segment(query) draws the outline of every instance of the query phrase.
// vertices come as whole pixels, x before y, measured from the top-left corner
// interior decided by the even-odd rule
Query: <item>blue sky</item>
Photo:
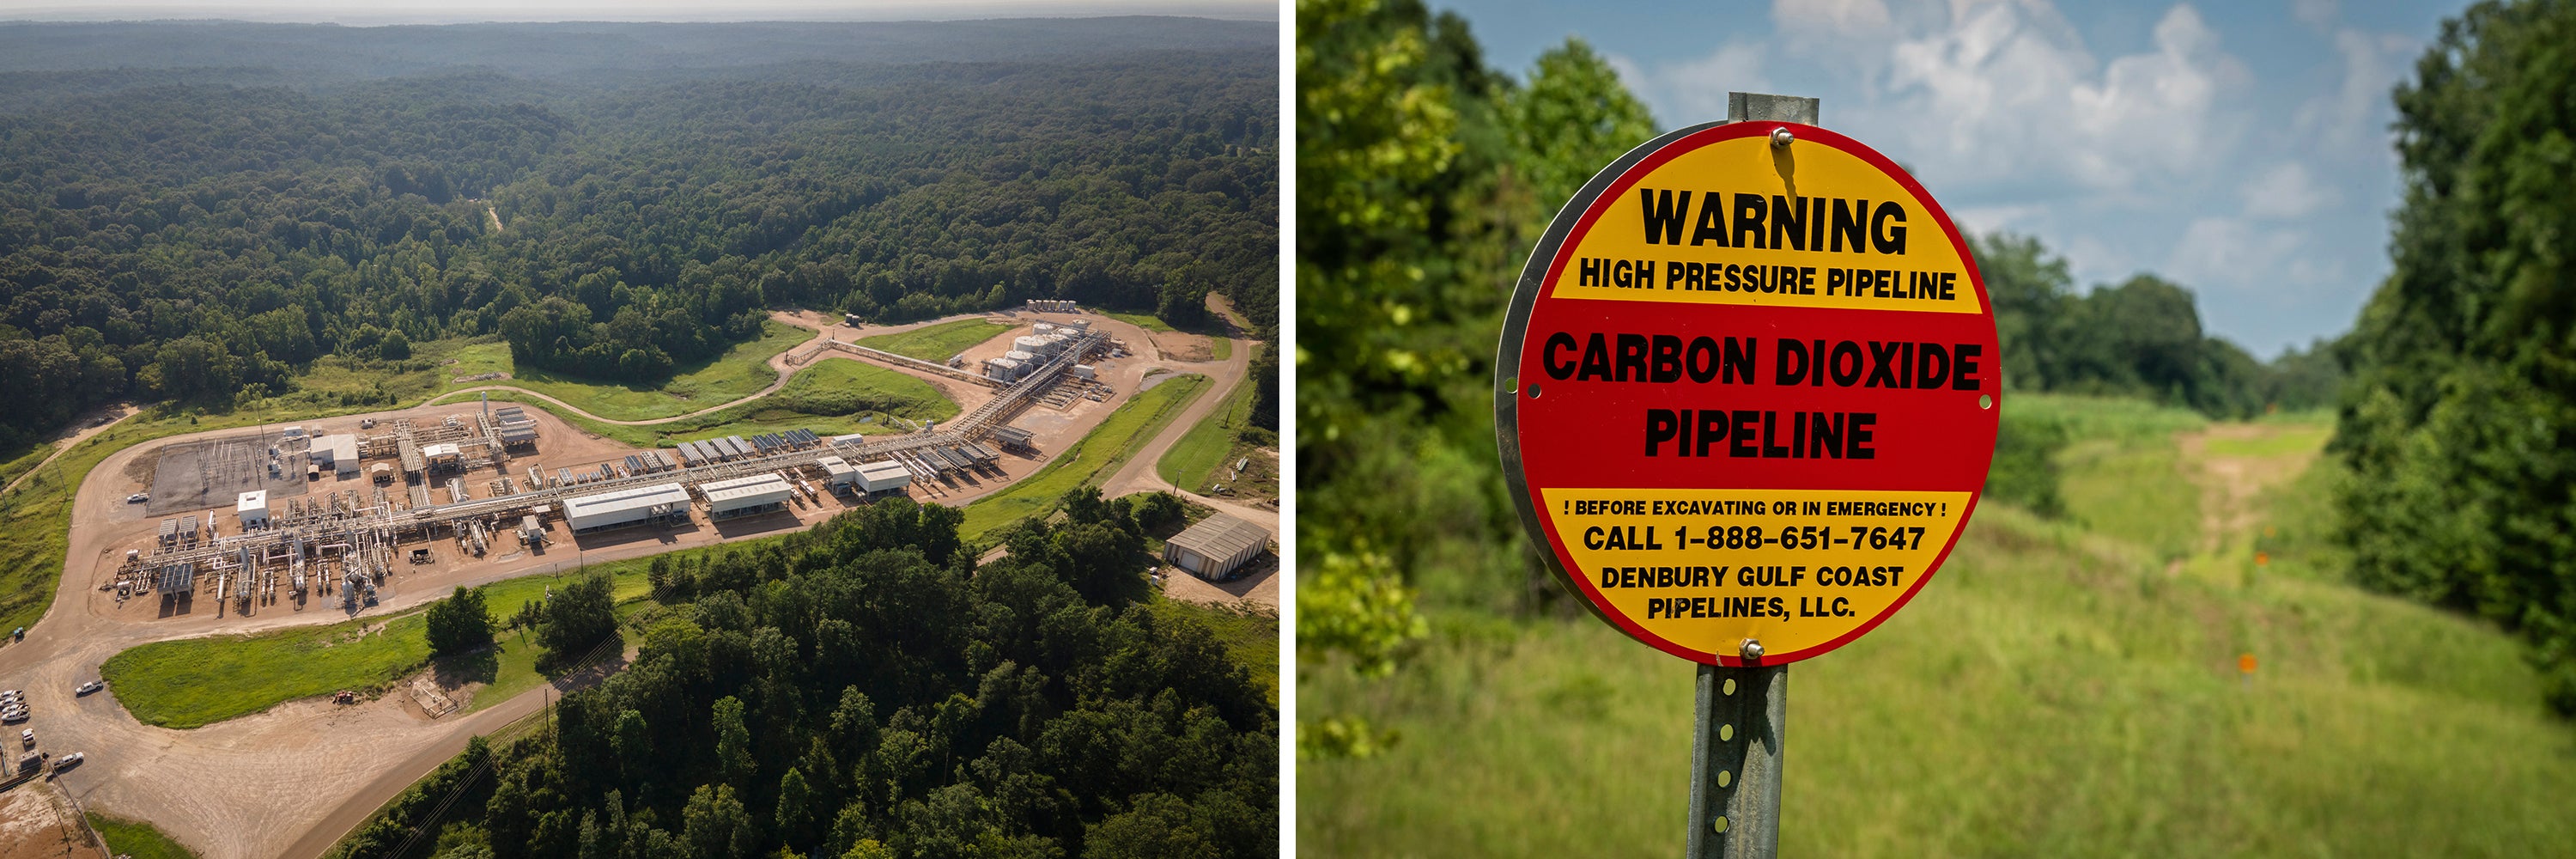
[[[1540,53],[1578,34],[1607,56],[1666,129],[1722,117],[1729,90],[1820,96],[1823,123],[1868,143],[1910,168],[1967,230],[2029,233],[2069,260],[2081,289],[2150,270],[2197,292],[2206,328],[2268,358],[2288,346],[2347,331],[2373,287],[2387,274],[2388,216],[2399,196],[2389,93],[2463,2],[2343,3],[2332,0],[2255,0],[2241,3],[2059,2],[2052,0],[1778,0],[1774,2],[1551,3],[1528,0],[1429,0],[1468,19],[1492,66],[1520,76]]]

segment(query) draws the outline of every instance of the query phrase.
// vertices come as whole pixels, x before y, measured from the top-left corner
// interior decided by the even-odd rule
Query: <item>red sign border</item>
[[[1764,654],[1757,662],[1737,655],[1705,653],[1668,640],[1602,605],[1606,599],[1585,577],[1567,572],[1570,553],[1555,530],[1545,527],[1521,462],[1516,383],[1526,339],[1526,324],[1539,296],[1558,279],[1580,239],[1609,207],[1647,174],[1682,155],[1719,142],[1768,135],[1781,128],[1790,131],[1796,144],[1822,144],[1860,159],[1897,182],[1930,212],[1966,269],[1985,317],[1991,322],[1993,310],[1980,267],[1947,211],[1903,168],[1870,147],[1825,128],[1793,122],[1741,121],[1683,128],[1641,146],[1603,170],[1563,208],[1526,265],[1508,312],[1496,362],[1497,429],[1507,482],[1527,532],[1541,539],[1548,568],[1598,617],[1640,642],[1692,662],[1733,667],[1786,664],[1823,655],[1863,636],[1894,615],[1928,584],[1955,549],[1982,497],[1982,486],[1970,490],[1958,526],[1914,585],[1872,618],[1830,641],[1796,651]],[[1988,393],[1996,410],[2003,408],[2001,387]],[[1550,257],[1544,270],[1535,269],[1540,251]],[[1986,452],[1990,469],[1992,450]]]

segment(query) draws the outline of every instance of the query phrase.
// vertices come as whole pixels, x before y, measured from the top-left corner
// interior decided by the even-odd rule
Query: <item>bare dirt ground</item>
[[[1169,598],[1206,604],[1220,604],[1248,600],[1276,611],[1280,605],[1281,580],[1278,555],[1272,553],[1257,558],[1241,570],[1243,576],[1228,582],[1209,582],[1172,567],[1164,567],[1162,585],[1163,591]]]
[[[41,777],[0,794],[0,857],[35,859],[39,857],[61,857],[65,859],[104,859],[104,853],[95,847],[86,824],[68,802]]]
[[[2257,424],[2215,424],[2204,430],[2177,437],[2182,460],[2196,465],[2195,481],[2201,489],[2201,524],[2198,551],[2204,555],[2219,552],[2228,542],[2249,531],[2259,522],[2261,511],[2255,501],[2268,488],[2296,478],[2311,464],[2317,452],[2307,451],[2285,456],[2213,456],[2208,453],[2209,442],[2218,439],[2243,440],[2268,437],[2294,428]]]
[[[328,601],[256,600],[247,617],[209,597],[165,612],[157,595],[118,601],[112,583],[125,551],[150,541],[160,519],[123,500],[155,477],[154,463],[165,446],[246,433],[237,429],[168,438],[117,451],[95,468],[75,496],[63,582],[44,620],[30,628],[26,641],[0,649],[0,676],[24,690],[48,749],[87,751],[91,760],[56,783],[99,811],[151,821],[207,859],[318,855],[388,799],[461,749],[466,738],[536,711],[553,692],[542,688],[472,713],[430,719],[411,695],[395,694],[350,707],[310,698],[204,728],[178,731],[141,725],[107,692],[77,697],[71,690],[117,652],[146,642],[340,620],[349,615]],[[453,589],[530,574],[574,569],[584,562],[635,557],[802,528],[843,510],[847,502],[827,495],[782,513],[671,530],[640,530],[571,539],[555,526],[556,543],[536,551],[505,545],[478,559],[447,541],[428,542],[432,563],[398,566],[378,604],[355,614],[381,617],[417,607]],[[1034,472],[1127,399],[1158,360],[1133,356],[1097,365],[1117,395],[1103,404],[1080,399],[1067,411],[1036,405],[1016,422],[1034,429],[1043,455],[1005,457],[1006,477],[917,484],[912,497],[930,503],[963,504]],[[542,432],[537,454],[512,460],[506,473],[520,477],[531,464],[551,470],[621,458],[633,448],[588,435],[541,409],[530,409]],[[1217,389],[1199,400],[1206,408],[1242,379],[1245,349],[1228,363],[1173,368],[1218,376]],[[1039,318],[1087,319],[1133,344],[1145,341],[1143,330],[1093,315],[1010,314],[1021,325]],[[463,402],[372,415],[381,420],[400,413],[425,424],[476,408]],[[374,486],[363,474],[345,480],[327,475],[308,489],[314,493],[354,488],[370,499]],[[356,415],[305,423],[308,433],[360,432]],[[1153,458],[1197,420],[1185,415],[1156,439]],[[501,470],[489,468],[468,477],[469,493],[480,499]],[[239,528],[228,507],[201,511],[229,533]],[[869,327],[867,335],[900,329]]]

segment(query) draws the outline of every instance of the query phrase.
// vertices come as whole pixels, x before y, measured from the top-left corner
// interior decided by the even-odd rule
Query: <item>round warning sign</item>
[[[1731,665],[1784,663],[1819,655],[1857,638],[1893,614],[1931,579],[1974,508],[1992,456],[2001,405],[1998,339],[1982,281],[1964,240],[1938,204],[1903,169],[1864,145],[1823,128],[1793,123],[1743,122],[1683,128],[1636,149],[1595,177],[1557,216],[1523,271],[1498,352],[1496,405],[1500,448],[1524,524],[1564,584],[1603,618],[1643,642],[1693,661]]]

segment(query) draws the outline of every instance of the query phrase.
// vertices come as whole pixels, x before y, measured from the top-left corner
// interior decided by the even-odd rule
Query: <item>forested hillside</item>
[[[1257,25],[1165,19],[1041,27],[1019,22],[823,27],[792,33],[771,25],[551,25],[381,29],[260,25],[16,25],[0,28],[9,55],[0,143],[0,393],[21,406],[0,417],[0,447],[20,444],[89,405],[130,397],[216,406],[290,390],[299,369],[323,354],[399,362],[423,339],[500,334],[522,366],[647,385],[758,333],[763,308],[793,303],[900,321],[1054,296],[1139,311],[1222,291],[1260,328],[1276,323],[1277,145],[1275,55]],[[437,63],[435,50],[385,47],[389,31],[486,65]],[[245,63],[197,69],[120,68],[139,55],[165,62]],[[1127,34],[1087,47],[1067,34],[1106,29]],[[685,60],[647,73],[635,63],[652,55]],[[943,34],[961,42],[950,54],[931,50]],[[564,50],[531,50],[553,34]]]
[[[639,657],[598,687],[565,696],[549,733],[487,751],[479,746],[432,784],[487,753],[498,756],[494,780],[470,782],[466,800],[442,821],[409,819],[429,802],[409,802],[344,842],[338,857],[387,857],[415,823],[435,823],[439,857],[1029,857],[1247,857],[1277,854],[1277,713],[1262,687],[1200,620],[1149,605],[1136,570],[1144,533],[1129,499],[1103,500],[1089,488],[1066,497],[1066,520],[1013,526],[1009,557],[979,566],[958,542],[959,510],[898,499],[861,507],[810,530],[719,555],[661,556],[650,568],[655,598],[669,607],[641,624]]]
[[[2406,187],[2391,243],[2394,272],[2371,299],[2348,343],[2355,381],[2343,404],[2333,448],[2352,469],[2339,494],[2356,577],[2365,584],[2484,616],[2529,638],[2550,678],[2552,706],[2576,716],[2576,484],[2576,270],[2570,269],[2576,202],[2567,185],[2576,115],[2566,87],[2576,76],[2576,3],[2480,3],[2449,22],[2398,92],[2398,146]]]

